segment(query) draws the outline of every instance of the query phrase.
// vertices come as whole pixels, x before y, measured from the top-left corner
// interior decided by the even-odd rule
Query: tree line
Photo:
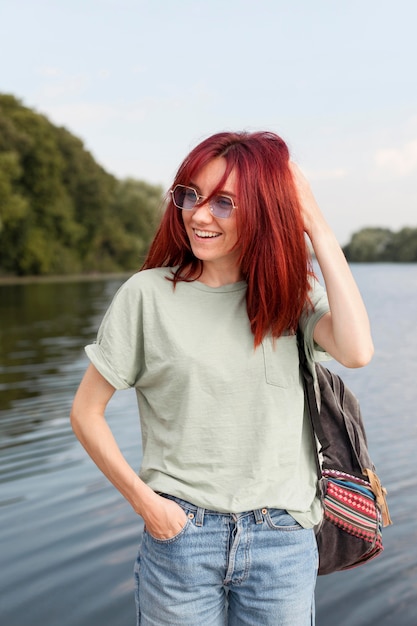
[[[351,262],[388,262],[411,263],[417,262],[417,228],[405,227],[395,233],[389,229],[376,227],[374,228],[364,228],[353,235],[350,242],[343,249],[347,260]]]
[[[162,201],[162,188],[136,179],[119,180],[104,170],[85,148],[81,140],[62,127],[55,126],[44,116],[25,106],[13,96],[0,94],[0,275],[36,275],[126,271],[138,269],[142,263],[159,217]]]

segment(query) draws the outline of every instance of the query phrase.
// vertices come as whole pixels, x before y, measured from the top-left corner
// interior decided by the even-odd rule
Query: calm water
[[[0,624],[10,626],[134,626],[132,568],[142,528],[139,518],[99,473],[73,436],[68,419],[72,398],[87,363],[82,347],[93,339],[102,315],[122,279],[87,282],[45,283],[0,286]],[[360,398],[367,426],[371,452],[383,483],[388,489],[390,509],[395,525],[385,530],[383,556],[359,569],[320,578],[317,589],[317,626],[415,626],[417,622],[417,526],[416,519],[417,395],[417,266],[357,265],[352,267],[364,295],[372,321],[377,352],[371,365],[361,371],[343,371],[344,378]],[[133,391],[116,393],[110,404],[108,418],[122,451],[135,469],[140,466],[139,425]]]

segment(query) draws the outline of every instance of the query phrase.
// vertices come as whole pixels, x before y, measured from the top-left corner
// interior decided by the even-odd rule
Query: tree
[[[398,232],[396,234],[388,229],[380,228],[366,228],[358,232],[353,235],[349,244],[344,248],[344,252],[348,261],[355,262],[404,262],[408,263],[417,262],[417,228],[405,227]]]
[[[406,263],[417,262],[417,228],[406,227],[393,235],[392,246],[390,252],[391,260],[398,262],[404,262]]]
[[[119,181],[104,170],[84,147],[83,142],[64,128],[54,126],[46,117],[24,106],[13,95],[0,95],[0,272],[19,274],[55,274],[85,271],[116,271],[139,268],[153,233],[154,216],[161,203],[161,188],[136,180]]]
[[[366,228],[361,230],[353,235],[349,244],[343,250],[348,261],[359,262],[365,262],[388,261],[388,251],[392,243],[392,233],[389,229],[381,228]]]
[[[26,229],[26,222],[29,211],[29,204],[26,198],[17,191],[15,182],[19,180],[21,173],[21,169],[17,153],[10,151],[0,152],[0,267],[9,272],[17,271],[16,258],[23,251]]]
[[[148,248],[151,239],[155,231],[160,216],[162,203],[162,188],[158,186],[154,186],[142,181],[129,178],[118,182],[116,186],[112,205],[112,209],[115,213],[119,222],[123,225],[125,231],[134,235],[134,243],[132,249],[133,257],[128,254],[125,260],[126,263],[137,263],[138,259],[143,260]]]

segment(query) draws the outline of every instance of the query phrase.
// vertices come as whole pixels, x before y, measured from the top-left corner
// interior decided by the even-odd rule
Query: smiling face
[[[236,222],[236,209],[229,218],[224,219],[213,217],[207,202],[203,202],[191,210],[182,210],[182,217],[192,250],[194,255],[203,262],[203,272],[200,280],[214,286],[240,281],[241,277],[240,268],[238,264],[239,251],[237,247],[238,237]],[[200,195],[206,197],[210,195],[219,183],[226,169],[226,160],[222,157],[217,157],[204,166],[188,184],[196,189]],[[218,193],[230,196],[237,206],[235,174],[232,170],[223,187]]]

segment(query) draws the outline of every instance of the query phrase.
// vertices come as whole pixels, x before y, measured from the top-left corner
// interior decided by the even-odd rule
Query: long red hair
[[[232,170],[236,173],[236,191],[238,208],[236,215],[240,254],[240,266],[247,285],[247,311],[256,347],[260,344],[264,336],[269,333],[276,338],[287,332],[295,332],[302,310],[308,301],[309,277],[312,273],[311,260],[306,244],[300,206],[289,165],[289,150],[284,141],[272,132],[239,133],[223,132],[209,137],[194,148],[180,166],[173,183],[189,185],[200,169],[216,157],[223,157],[227,161],[226,170],[214,193],[221,188]],[[173,282],[196,279],[202,273],[202,262],[193,255],[180,212],[168,196],[166,209],[142,269],[161,267],[176,267]]]

